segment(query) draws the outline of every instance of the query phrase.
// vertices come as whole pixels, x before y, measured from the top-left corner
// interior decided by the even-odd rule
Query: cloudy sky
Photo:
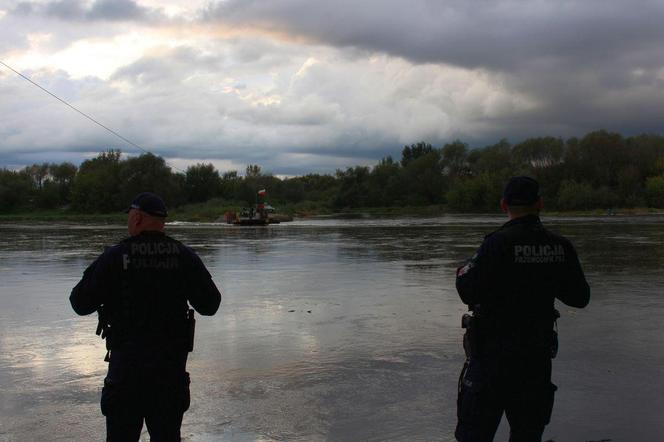
[[[664,2],[636,0],[269,0],[182,1],[170,0],[0,0],[0,59],[142,147],[166,158],[169,164],[182,168],[197,162],[213,162],[220,170],[243,169],[250,162],[278,175],[324,172],[361,164],[371,165],[387,154],[398,156],[402,145],[424,140],[438,146],[458,138],[477,147],[507,138],[514,143],[532,135],[577,136],[601,128],[628,134],[664,131]],[[107,148],[118,148],[129,154],[140,153],[0,65],[0,167],[14,168],[37,162],[81,161]]]

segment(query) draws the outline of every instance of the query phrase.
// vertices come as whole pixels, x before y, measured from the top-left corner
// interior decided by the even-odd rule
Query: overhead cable
[[[151,154],[151,152],[128,139],[109,127],[103,124],[88,114],[80,110],[76,107],[48,90],[31,79],[17,70],[13,68],[1,60],[0,61],[2,65],[30,83],[35,86],[81,115],[104,129],[117,137],[126,143],[134,147],[147,154]],[[184,173],[186,173],[185,171],[171,164],[172,168]]]

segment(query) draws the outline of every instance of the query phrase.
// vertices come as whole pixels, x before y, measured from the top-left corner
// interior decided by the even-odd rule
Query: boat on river
[[[224,214],[224,219],[226,223],[235,225],[246,226],[263,226],[271,224],[277,224],[288,221],[292,221],[292,216],[277,214],[275,208],[263,201],[266,194],[265,188],[257,192],[255,207],[241,209],[239,213],[234,211],[229,211]]]
[[[260,226],[278,223],[281,221],[271,219],[265,211],[265,210],[258,207],[254,208],[243,208],[239,213],[232,211],[226,212],[224,216],[226,223],[235,225],[256,226]]]

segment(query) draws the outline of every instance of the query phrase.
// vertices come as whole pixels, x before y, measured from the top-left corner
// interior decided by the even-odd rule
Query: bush
[[[646,195],[648,203],[650,207],[660,208],[664,208],[664,175],[660,175],[662,176],[657,176],[648,178],[646,182]]]
[[[499,177],[487,174],[483,174],[478,176],[456,181],[446,195],[447,202],[450,208],[457,211],[488,211],[492,212],[498,209],[504,183]]]
[[[619,198],[616,192],[607,187],[602,187],[595,190],[590,183],[580,183],[573,180],[566,180],[561,183],[558,199],[558,208],[565,210],[586,210],[598,208],[610,208],[615,206],[619,203]]]

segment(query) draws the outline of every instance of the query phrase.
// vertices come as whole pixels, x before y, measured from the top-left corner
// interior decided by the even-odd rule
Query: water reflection
[[[464,309],[454,291],[453,269],[473,252],[485,234],[500,226],[504,219],[490,216],[450,216],[438,218],[404,219],[309,220],[265,228],[235,228],[224,225],[181,224],[168,226],[173,236],[196,248],[225,294],[219,315],[198,320],[196,348],[190,359],[193,402],[182,427],[186,441],[356,440],[450,440],[455,420],[455,384],[461,362],[459,318]],[[560,386],[554,419],[545,436],[557,440],[657,440],[664,428],[658,413],[664,402],[656,393],[664,354],[660,322],[651,320],[664,314],[664,249],[664,219],[655,217],[632,218],[548,219],[550,226],[574,240],[594,291],[589,310],[562,309],[560,357],[555,361],[554,381]],[[124,226],[36,226],[2,225],[0,235],[0,440],[96,440],[104,429],[98,405],[99,391],[105,371],[103,342],[94,335],[96,317],[76,318],[68,305],[67,295],[87,264],[107,245],[125,236]]]

